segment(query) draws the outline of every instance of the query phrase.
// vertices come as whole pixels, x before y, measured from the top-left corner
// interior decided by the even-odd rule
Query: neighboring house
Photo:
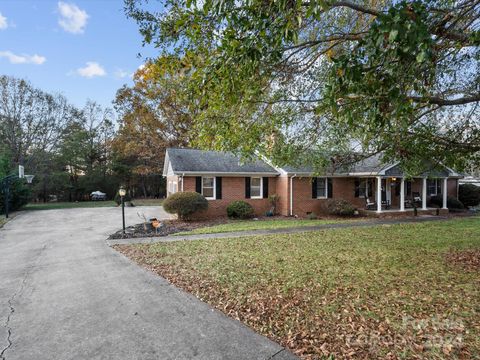
[[[427,202],[430,196],[442,195],[443,203],[442,213],[447,211],[447,196],[458,197],[458,180],[463,177],[449,168],[426,173],[407,181],[397,164],[386,165],[382,164],[379,157],[373,157],[358,163],[347,170],[330,172],[324,176],[313,177],[312,169],[290,167],[278,168],[259,158],[243,164],[239,158],[231,153],[190,149],[179,149],[169,148],[166,152],[163,175],[167,177],[167,196],[178,191],[195,191],[204,195],[210,202],[205,216],[226,216],[226,208],[232,201],[243,200],[251,204],[257,215],[262,215],[270,209],[269,195],[277,194],[280,198],[277,211],[282,215],[294,215],[303,217],[313,212],[317,214],[325,213],[328,199],[344,199],[363,211],[369,200],[369,212],[377,214],[390,213],[394,211],[404,213],[416,199],[419,211],[433,211],[427,208]]]

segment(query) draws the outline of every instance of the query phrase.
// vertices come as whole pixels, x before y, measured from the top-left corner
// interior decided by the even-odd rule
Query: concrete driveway
[[[294,359],[294,356],[277,344],[257,334],[237,321],[231,320],[201,301],[169,284],[163,279],[142,269],[106,245],[105,237],[121,227],[121,208],[95,208],[23,212],[0,230],[0,359],[163,359]],[[158,207],[126,208],[128,226],[140,222],[135,212],[144,212],[147,217],[164,218],[168,216]]]

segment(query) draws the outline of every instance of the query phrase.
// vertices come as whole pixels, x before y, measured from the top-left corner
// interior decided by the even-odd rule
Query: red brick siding
[[[226,216],[226,207],[232,202],[238,200],[242,200],[247,202],[252,205],[257,216],[264,215],[270,208],[270,204],[268,199],[245,199],[245,177],[222,177],[222,199],[218,200],[208,200],[209,204],[209,209],[198,217],[210,217]],[[189,177],[184,177],[184,191],[195,191],[196,182],[195,177]],[[275,194],[277,189],[277,183],[276,185],[277,178],[273,177],[269,177],[269,183],[268,187],[269,191],[269,195]]]
[[[290,178],[286,176],[279,176],[276,180],[276,192],[279,196],[279,200],[277,212],[281,215],[287,216],[291,214],[289,212],[290,206],[289,204],[290,200]]]
[[[238,200],[243,200],[251,204],[255,211],[256,215],[262,215],[270,209],[270,205],[267,199],[245,199],[245,177],[222,177],[222,200],[209,200],[209,209],[200,217],[213,217],[226,215],[226,207],[232,202]],[[326,213],[326,209],[327,199],[312,199],[312,191],[311,178],[307,177],[295,177],[293,180],[293,214],[302,217],[306,216],[307,213],[314,212],[319,215]],[[286,176],[269,177],[269,195],[277,194],[280,198],[278,206],[278,213],[285,216],[290,215],[290,184],[291,178]],[[332,178],[333,186],[333,199],[343,199],[348,201],[358,208],[363,209],[365,205],[365,198],[355,197],[355,178],[351,177],[346,178]],[[195,191],[196,182],[195,177],[190,176],[184,178],[184,191]],[[457,179],[448,179],[448,196],[457,197]],[[412,192],[417,192],[422,196],[422,179],[417,178],[412,180]],[[394,186],[392,186],[392,208],[399,208],[399,196],[396,196]],[[167,187],[169,181],[177,181],[178,187],[178,191],[181,191],[181,179],[176,176],[169,176],[167,179]],[[374,180],[372,201],[376,196],[376,179],[372,179]],[[400,186],[399,180],[395,186]]]

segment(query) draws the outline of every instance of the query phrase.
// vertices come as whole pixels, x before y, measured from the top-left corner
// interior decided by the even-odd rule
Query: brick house
[[[195,191],[204,195],[209,202],[209,208],[204,215],[210,217],[226,215],[226,208],[232,201],[242,200],[251,204],[257,215],[263,215],[271,208],[268,197],[274,194],[280,195],[277,211],[280,215],[303,217],[313,212],[320,215],[326,211],[326,206],[329,199],[343,199],[349,201],[361,212],[378,216],[393,213],[403,214],[413,210],[414,205],[418,207],[418,211],[428,212],[437,211],[426,207],[431,196],[441,196],[443,205],[440,212],[447,212],[447,196],[458,197],[458,180],[463,177],[449,168],[427,172],[411,179],[405,179],[401,170],[397,164],[382,164],[379,157],[373,157],[357,163],[347,170],[330,172],[322,176],[314,176],[311,169],[290,167],[278,168],[258,158],[246,163],[241,163],[240,158],[230,153],[189,149],[179,149],[169,148],[166,152],[163,174],[167,181],[167,196],[175,192]]]

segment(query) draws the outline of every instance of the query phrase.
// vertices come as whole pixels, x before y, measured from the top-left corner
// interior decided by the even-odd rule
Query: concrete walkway
[[[330,229],[361,227],[365,227],[379,225],[391,225],[409,223],[418,223],[432,221],[448,220],[448,217],[436,216],[420,216],[415,218],[393,219],[381,219],[361,221],[355,221],[343,223],[336,223],[313,226],[305,226],[288,228],[270,229],[254,230],[233,232],[229,232],[206,234],[178,235],[174,235],[159,237],[133,238],[125,239],[116,239],[106,240],[108,245],[133,244],[148,244],[162,242],[187,241],[222,238],[231,238],[249,236],[256,236],[280,234],[289,234]]]
[[[0,359],[63,359],[166,359],[296,359],[293,355],[277,344],[251,330],[237,321],[231,319],[190,295],[176,288],[160,277],[143,269],[106,245],[105,238],[121,226],[121,213],[119,208],[96,208],[23,212],[0,229]],[[127,226],[140,222],[135,212],[145,212],[145,216],[168,217],[159,207],[127,208]]]

